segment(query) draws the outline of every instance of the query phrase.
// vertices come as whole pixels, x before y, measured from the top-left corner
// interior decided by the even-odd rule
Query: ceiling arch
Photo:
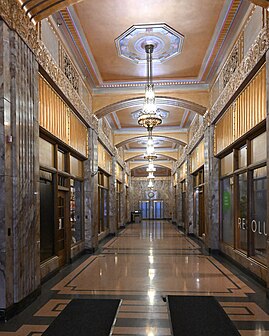
[[[129,143],[134,142],[139,140],[140,141],[147,140],[147,136],[142,136],[138,135],[140,136],[132,136],[129,138],[127,138],[127,139],[117,143],[116,141],[115,146],[118,148],[126,145]],[[159,136],[154,134],[153,137],[159,139],[164,139],[171,142],[176,143],[183,146],[186,146],[186,142],[185,142],[182,140],[177,139],[173,137],[171,137],[164,135]]]
[[[38,22],[56,12],[69,6],[77,3],[84,0],[56,0],[58,1],[52,0],[17,0],[21,6],[23,8],[30,19],[31,20],[35,22]]]
[[[131,163],[130,164],[130,169],[132,170],[138,168],[145,168],[149,165],[147,164],[149,163],[133,162]],[[154,166],[157,167],[167,168],[171,170],[172,166],[170,162],[162,162],[154,161]]]
[[[162,96],[156,96],[156,105],[161,106],[170,106],[182,108],[189,110],[198,114],[203,115],[206,111],[206,107],[200,105],[187,100],[182,99],[178,98]],[[119,110],[128,108],[129,107],[142,107],[144,103],[144,97],[137,97],[133,98],[124,100],[108,105],[100,109],[95,112],[96,117],[99,119],[113,112],[119,111]]]
[[[166,154],[160,153],[157,152],[156,154],[158,158],[156,159],[162,159],[162,158],[174,161],[178,161],[175,158]],[[128,159],[124,161],[127,162],[128,162],[135,159],[143,158],[144,156],[144,155],[142,152],[141,154],[137,154],[133,156],[128,158]]]

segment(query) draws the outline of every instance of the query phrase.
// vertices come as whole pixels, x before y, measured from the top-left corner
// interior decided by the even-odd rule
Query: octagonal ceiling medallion
[[[134,63],[146,63],[145,44],[154,44],[153,58],[153,62],[162,63],[171,58],[181,53],[183,44],[184,36],[173,29],[163,22],[162,24],[134,25],[118,37],[115,41],[119,56],[128,59]]]

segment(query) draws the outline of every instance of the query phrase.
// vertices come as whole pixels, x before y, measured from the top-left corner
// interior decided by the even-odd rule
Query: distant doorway
[[[164,204],[163,200],[145,200],[139,202],[142,219],[163,219],[164,217]]]

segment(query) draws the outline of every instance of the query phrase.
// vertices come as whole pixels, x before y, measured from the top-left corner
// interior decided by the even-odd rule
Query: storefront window
[[[74,244],[82,240],[82,182],[75,180],[71,179],[70,182],[70,213],[71,235],[71,243]]]
[[[52,174],[41,170],[40,185],[40,261],[43,262],[51,257],[55,254],[54,239],[55,241],[54,226],[54,212],[53,183],[53,179]]]
[[[233,180],[232,176],[227,178],[222,179],[222,193],[221,197],[222,201],[222,225],[223,233],[222,231],[223,239],[223,240],[226,244],[233,245],[234,238],[233,221],[234,223],[233,214]]]
[[[251,255],[255,256],[256,258],[265,260],[266,254],[267,224],[267,182],[266,184],[267,176],[267,167],[261,167],[253,171],[252,180],[252,193],[251,212],[250,225],[252,246],[251,251]]]
[[[247,250],[247,174],[245,171],[245,173],[238,175],[238,203],[237,222],[237,248],[246,252]]]
[[[99,171],[98,174],[98,208],[99,220],[98,233],[104,232],[108,227],[109,221],[109,212],[108,193],[109,177],[103,171]]]

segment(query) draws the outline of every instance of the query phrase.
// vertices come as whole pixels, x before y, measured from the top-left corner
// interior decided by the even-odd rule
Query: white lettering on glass
[[[257,221],[253,219],[250,226],[252,232],[255,233],[257,232],[258,234],[267,236],[266,226],[266,222],[265,221],[261,222],[262,221]],[[238,221],[238,228],[244,230],[248,229],[247,228],[246,218],[240,218],[239,216]]]

